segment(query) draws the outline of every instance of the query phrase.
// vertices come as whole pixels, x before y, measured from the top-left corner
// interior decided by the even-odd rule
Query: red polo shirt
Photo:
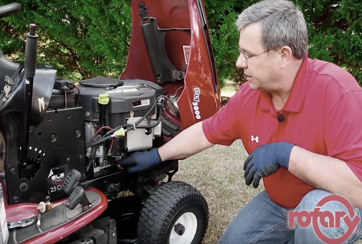
[[[257,90],[251,90],[248,83],[244,83],[223,109],[203,122],[203,130],[207,139],[214,144],[230,145],[235,139],[242,139],[246,151],[250,154],[258,146],[272,142],[287,141],[303,148],[319,154],[325,155],[344,160],[362,182],[362,90],[354,78],[347,72],[337,66],[330,63],[318,60],[312,60],[306,57],[303,62],[295,80],[289,98],[282,111],[277,112],[274,108],[269,93]],[[295,208],[306,193],[314,188],[293,175],[284,168],[280,168],[277,172],[263,178],[266,191],[273,201],[286,208]],[[283,114],[284,120],[280,123],[277,118],[279,113]]]

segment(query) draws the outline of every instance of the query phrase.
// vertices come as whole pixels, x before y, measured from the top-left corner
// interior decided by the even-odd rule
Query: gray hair
[[[263,44],[267,50],[275,50],[284,46],[289,46],[296,58],[301,59],[308,53],[308,33],[305,20],[302,13],[296,5],[290,1],[280,0],[265,0],[260,2],[259,2],[252,5],[243,11],[238,17],[238,18],[235,24],[239,32],[240,31],[250,24],[260,22],[262,27],[262,36]]]

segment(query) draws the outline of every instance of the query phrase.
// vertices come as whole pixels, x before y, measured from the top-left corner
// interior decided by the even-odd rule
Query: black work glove
[[[286,142],[277,142],[263,145],[258,147],[249,155],[244,164],[245,175],[244,175],[246,184],[249,185],[253,182],[253,187],[257,188],[262,177],[270,175],[272,173],[276,172],[279,168],[281,166],[288,169],[290,156],[292,148],[296,145]]]
[[[145,170],[162,162],[157,148],[155,148],[149,151],[138,151],[134,153],[128,157],[121,160],[116,163],[119,164],[123,167],[123,166],[128,167],[127,171],[130,173],[133,173]]]

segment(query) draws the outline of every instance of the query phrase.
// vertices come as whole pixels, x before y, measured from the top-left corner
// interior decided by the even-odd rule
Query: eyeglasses
[[[248,55],[243,52],[243,51],[239,49],[239,51],[244,57],[246,61],[247,64],[249,60],[250,59],[254,57],[258,56],[267,52],[269,52],[269,50],[267,50],[258,54],[248,56]]]

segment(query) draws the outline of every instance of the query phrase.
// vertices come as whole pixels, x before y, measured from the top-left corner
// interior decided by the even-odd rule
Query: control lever
[[[37,42],[38,36],[35,32],[36,26],[35,24],[29,24],[29,33],[27,33],[25,52],[25,73],[26,77],[25,84],[25,95],[24,104],[23,131],[21,151],[22,151],[21,163],[26,163],[27,157],[27,149],[29,137],[29,132],[30,118],[32,105],[33,87],[33,83],[36,69],[37,55]]]
[[[76,186],[80,180],[81,178],[81,173],[75,169],[71,169],[68,173],[64,180],[62,184],[62,188],[65,193],[70,194],[71,194],[73,190]]]
[[[82,206],[82,210],[86,210],[90,207],[90,203],[87,197],[86,197],[84,189],[80,186],[77,186],[73,191],[69,197],[66,203],[66,207],[71,210],[72,210],[80,203]]]

